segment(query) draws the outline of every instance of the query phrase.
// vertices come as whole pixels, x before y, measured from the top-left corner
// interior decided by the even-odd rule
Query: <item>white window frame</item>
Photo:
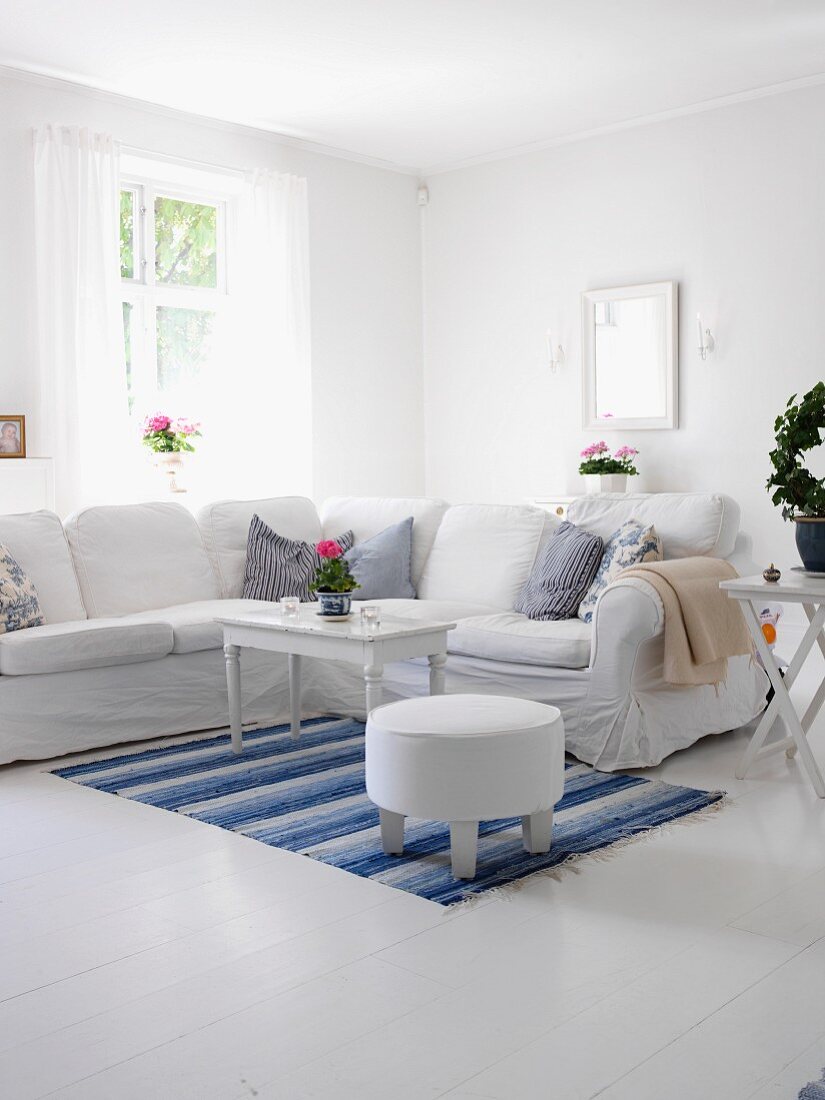
[[[134,273],[131,279],[121,278],[121,301],[130,304],[131,370],[132,411],[139,416],[161,407],[166,399],[158,383],[157,339],[156,312],[158,307],[187,308],[213,311],[217,316],[228,307],[231,224],[234,218],[233,194],[218,187],[214,189],[165,182],[163,178],[129,174],[120,180],[120,190],[134,192],[133,243]],[[216,210],[216,288],[194,287],[157,283],[155,267],[155,200],[157,196],[214,206]],[[187,413],[191,410],[174,410]]]

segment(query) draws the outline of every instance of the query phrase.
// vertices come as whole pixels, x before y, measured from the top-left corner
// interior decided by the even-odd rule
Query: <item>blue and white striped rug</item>
[[[407,821],[404,856],[384,856],[380,842],[377,810],[366,796],[364,772],[364,724],[350,719],[321,718],[304,722],[300,742],[291,740],[287,725],[247,732],[242,756],[232,754],[228,734],[57,769],[53,773],[65,779],[175,812],[296,852],[447,906],[596,851],[719,803],[724,795],[621,774],[606,774],[574,761],[566,765],[565,795],[555,810],[553,844],[547,855],[530,855],[522,849],[520,818],[481,823],[476,879],[466,882],[453,880],[450,870],[448,826],[440,822]]]

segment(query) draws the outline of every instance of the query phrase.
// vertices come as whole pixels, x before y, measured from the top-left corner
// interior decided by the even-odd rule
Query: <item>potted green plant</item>
[[[320,615],[330,618],[345,618],[350,614],[352,593],[359,585],[350,571],[343,549],[336,540],[322,540],[315,546],[322,563],[316,571],[315,579],[309,589],[317,594],[320,605]]]
[[[818,479],[804,466],[800,455],[822,444],[822,432],[825,427],[825,384],[821,380],[798,401],[796,393],[789,398],[785,410],[775,420],[775,448],[769,454],[774,471],[766,484],[774,504],[782,507],[782,517],[795,523],[796,544],[805,569],[810,572],[825,573],[825,479]]]
[[[609,448],[603,440],[590,445],[581,452],[582,461],[579,467],[579,473],[585,477],[586,492],[590,494],[602,492],[627,492],[627,476],[634,476],[638,474],[634,461],[639,452],[634,448],[622,445],[612,456]]]

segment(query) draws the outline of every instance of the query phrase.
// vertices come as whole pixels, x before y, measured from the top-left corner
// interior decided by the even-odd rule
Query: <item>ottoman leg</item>
[[[552,838],[553,810],[550,810],[532,815],[522,817],[523,846],[526,851],[532,854],[543,854],[549,852]]]
[[[380,827],[383,853],[390,855],[403,855],[404,843],[404,815],[379,808]]]
[[[455,878],[464,879],[473,879],[476,872],[476,866],[478,831],[478,821],[473,821],[450,822],[451,856],[452,873]]]

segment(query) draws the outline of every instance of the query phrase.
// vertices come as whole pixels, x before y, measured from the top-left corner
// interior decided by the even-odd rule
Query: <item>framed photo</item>
[[[9,458],[26,458],[25,420],[25,415],[12,414],[8,415],[0,414],[0,459]]]

